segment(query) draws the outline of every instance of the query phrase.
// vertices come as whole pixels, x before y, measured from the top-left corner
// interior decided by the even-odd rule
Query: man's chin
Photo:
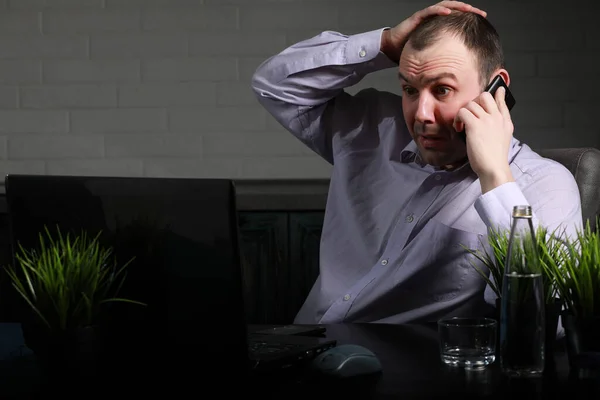
[[[436,152],[426,150],[421,152],[421,158],[423,162],[434,167],[443,167],[457,163],[457,159],[461,159],[463,158],[450,155],[446,153]]]
[[[435,159],[434,160],[428,159],[423,159],[423,162],[428,165],[435,167],[442,167],[448,164],[448,163]]]
[[[449,159],[448,155],[442,152],[434,150],[426,149],[419,149],[419,150],[422,161],[429,165],[436,166],[440,166],[445,165],[446,161]]]

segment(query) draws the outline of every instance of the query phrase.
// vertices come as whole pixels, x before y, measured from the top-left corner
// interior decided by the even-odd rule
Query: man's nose
[[[424,93],[419,96],[418,103],[417,111],[415,116],[415,120],[421,123],[433,123],[435,118],[434,117],[434,102],[432,98],[427,94]]]

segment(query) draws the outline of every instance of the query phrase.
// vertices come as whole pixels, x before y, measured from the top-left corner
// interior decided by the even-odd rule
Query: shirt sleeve
[[[358,83],[369,73],[396,66],[396,64],[380,51],[382,29],[349,36],[337,32],[327,31],[310,39],[295,44],[263,62],[257,69],[252,79],[252,88],[263,107],[283,126],[322,157],[333,164],[332,143],[334,136],[349,135],[364,123],[368,105],[364,98],[347,94],[344,89]]]
[[[517,182],[510,182],[499,186],[494,189],[489,191],[478,198],[475,203],[475,208],[488,228],[499,229],[510,229],[513,207],[517,205],[530,205],[530,203],[525,197],[516,183]]]
[[[522,183],[512,182],[506,183],[480,196],[475,203],[475,208],[488,228],[509,230],[511,225],[513,207],[519,205],[530,205],[532,209],[534,227],[541,225],[548,229],[548,232],[575,238],[578,230],[583,227],[581,205],[579,190],[572,174],[566,168],[556,165],[545,168],[544,173],[528,179],[523,179]]]

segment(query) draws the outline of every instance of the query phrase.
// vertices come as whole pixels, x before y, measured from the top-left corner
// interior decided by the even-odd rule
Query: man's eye
[[[410,96],[416,93],[416,90],[414,88],[406,86],[405,85],[402,89],[405,94]]]
[[[449,94],[451,89],[447,87],[441,86],[439,87],[437,87],[436,90],[437,94],[441,95],[445,95]]]

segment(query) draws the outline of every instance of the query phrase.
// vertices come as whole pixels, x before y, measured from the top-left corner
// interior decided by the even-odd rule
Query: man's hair
[[[453,35],[461,39],[467,49],[473,52],[479,65],[479,79],[482,86],[486,85],[494,71],[499,68],[504,68],[504,56],[499,36],[496,30],[487,19],[477,14],[469,12],[458,12],[454,11],[447,15],[436,15],[428,18],[422,22],[418,26],[409,36],[409,42],[412,48],[418,51],[423,50],[432,45],[445,34]]]

